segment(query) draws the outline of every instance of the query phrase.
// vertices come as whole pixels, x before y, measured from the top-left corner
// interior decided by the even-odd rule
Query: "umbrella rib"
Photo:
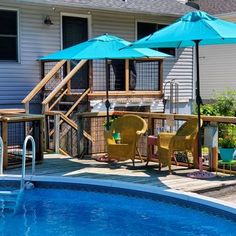
[[[207,27],[213,31],[219,36],[220,36],[220,38],[224,40],[224,38],[214,29],[211,25],[207,24],[206,23],[204,20],[203,22],[206,26]],[[200,40],[200,39],[199,38],[199,40]]]
[[[149,40],[151,36],[152,37],[156,32],[155,32],[146,37],[145,41]]]
[[[181,44],[183,41],[180,41],[179,45],[175,48],[180,48]]]

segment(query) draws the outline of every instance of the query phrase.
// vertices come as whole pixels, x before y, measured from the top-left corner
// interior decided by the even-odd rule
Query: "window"
[[[17,11],[13,10],[1,10],[0,8],[0,23],[1,21],[0,28],[0,60],[3,61],[17,61],[18,59],[18,42],[17,21]]]
[[[140,39],[153,33],[156,31],[161,29],[167,26],[167,25],[162,24],[150,23],[142,22],[138,22],[137,25],[137,39]],[[169,54],[173,56],[175,56],[175,48],[158,48],[157,47],[158,51]]]

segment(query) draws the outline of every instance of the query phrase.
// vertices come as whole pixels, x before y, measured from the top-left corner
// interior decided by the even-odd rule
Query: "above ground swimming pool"
[[[106,236],[121,235],[127,236],[140,235],[163,235],[179,235],[183,236],[194,235],[210,235],[214,236],[221,235],[227,236],[236,235],[236,225],[235,218],[221,212],[219,213],[207,207],[199,207],[195,204],[192,205],[187,202],[150,194],[137,193],[127,190],[112,190],[108,188],[90,187],[80,187],[76,189],[50,188],[46,188],[41,186],[30,190],[26,190],[19,194],[16,206],[12,210],[8,209],[6,198],[1,200],[2,206],[0,225],[0,236],[21,236],[25,235],[30,236],[59,236],[63,235],[74,236],[87,235]]]

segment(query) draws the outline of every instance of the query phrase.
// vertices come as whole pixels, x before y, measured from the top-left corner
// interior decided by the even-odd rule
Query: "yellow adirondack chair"
[[[109,131],[105,131],[105,137],[107,145],[107,147],[108,159],[111,160],[116,159],[114,160],[122,161],[130,159],[133,161],[133,165],[134,165],[134,161],[136,154],[136,150],[141,159],[143,159],[142,158],[137,147],[137,144],[140,137],[142,135],[146,132],[147,128],[147,124],[144,119],[136,115],[125,115],[123,116],[118,118],[113,121]],[[117,144],[113,136],[114,132],[120,134],[120,142]]]
[[[191,152],[193,156],[196,156],[197,152],[197,148],[196,141],[198,130],[198,119],[196,118],[192,118],[187,121],[180,127],[176,133],[160,133],[157,140],[158,144],[157,143],[158,149],[157,153],[159,160],[159,169],[160,171],[162,166],[168,166],[170,174],[171,172],[171,161],[175,151],[187,151]],[[202,120],[201,123],[202,125]]]

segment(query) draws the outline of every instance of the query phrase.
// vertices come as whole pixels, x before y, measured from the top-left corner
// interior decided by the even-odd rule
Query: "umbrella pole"
[[[200,171],[202,171],[202,153],[201,136],[201,118],[200,107],[202,103],[202,100],[200,94],[200,81],[199,64],[199,44],[200,40],[194,40],[195,44],[196,62],[196,100],[197,106],[198,124],[198,162]]]
[[[199,63],[199,44],[200,40],[194,40],[195,44],[196,60],[196,97],[198,121],[198,157],[199,171],[193,173],[189,173],[188,176],[192,178],[195,178],[202,179],[215,177],[215,175],[209,172],[203,171],[202,156],[202,151],[201,146],[202,148],[201,141],[201,118],[200,107],[202,103],[202,100],[200,94],[200,82]]]
[[[105,103],[106,109],[106,118],[107,120],[106,125],[106,129],[109,130],[109,110],[110,106],[109,97],[109,93],[108,95],[109,90],[110,74],[110,70],[107,58],[105,61],[106,65],[106,99]]]

